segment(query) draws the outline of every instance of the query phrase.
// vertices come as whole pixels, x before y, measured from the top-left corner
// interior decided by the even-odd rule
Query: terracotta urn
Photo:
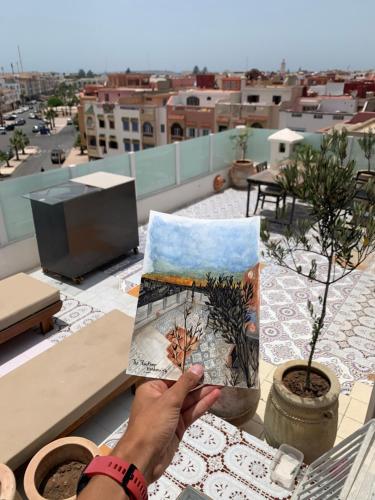
[[[58,439],[46,445],[32,458],[27,467],[24,478],[24,489],[28,500],[46,500],[39,491],[42,484],[45,479],[53,469],[69,461],[78,461],[87,464],[96,456],[100,454],[98,447],[92,442],[87,439],[79,437],[70,436],[64,438]],[[67,498],[66,500],[72,500],[76,499],[76,494]]]
[[[0,500],[17,500],[21,498],[18,494],[16,490],[16,482],[15,477],[12,470],[8,466],[4,464],[0,464]]]
[[[252,175],[256,174],[256,168],[251,160],[245,159],[243,160],[238,160],[234,161],[230,169],[230,176],[232,183],[232,185],[236,188],[244,189],[247,188],[247,178]]]
[[[329,383],[329,389],[327,393],[318,397],[306,397],[298,396],[290,391],[283,383],[284,375],[294,370],[305,370],[308,362],[304,360],[294,360],[283,364],[274,371],[273,384],[270,391],[267,402],[264,421],[264,431],[267,442],[276,449],[283,443],[293,446],[303,452],[306,463],[310,463],[333,447],[336,438],[338,422],[338,400],[340,392],[340,384],[334,372],[320,363],[313,362],[312,371],[325,378]]]

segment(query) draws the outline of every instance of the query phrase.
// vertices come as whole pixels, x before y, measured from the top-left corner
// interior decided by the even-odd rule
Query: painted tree
[[[309,390],[311,386],[311,368],[316,346],[324,328],[327,309],[327,303],[331,286],[347,276],[360,266],[370,254],[375,253],[375,183],[370,181],[366,185],[367,200],[359,201],[357,197],[358,191],[355,180],[356,165],[354,160],[347,161],[347,148],[348,142],[346,130],[341,133],[336,131],[331,135],[324,136],[320,150],[316,151],[310,146],[304,146],[301,155],[296,155],[289,165],[285,167],[280,175],[279,184],[285,191],[306,203],[309,208],[309,216],[294,223],[281,238],[271,238],[267,228],[263,227],[261,235],[266,248],[266,253],[280,265],[322,286],[323,290],[318,300],[318,307],[308,300],[307,304],[312,320],[312,327],[309,356],[304,390]],[[301,266],[298,256],[301,252],[310,256],[310,265]],[[318,267],[317,256],[325,258],[327,266]]]
[[[259,343],[258,339],[249,336],[246,326],[249,309],[249,303],[253,296],[253,286],[250,282],[243,283],[237,280],[232,276],[221,275],[217,277],[207,274],[207,284],[204,292],[208,298],[206,304],[209,310],[207,325],[213,330],[215,334],[220,335],[224,341],[234,347],[232,354],[236,361],[248,387],[254,386],[257,377],[259,360]],[[235,386],[238,382],[238,377],[232,378],[232,382]]]
[[[168,333],[166,337],[171,343],[167,350],[169,359],[184,372],[185,371],[186,359],[197,346],[200,339],[203,334],[203,326],[199,320],[194,323],[196,324],[189,323],[189,318],[192,314],[193,304],[188,304],[186,303],[184,307],[183,316],[184,319],[183,326],[178,325],[176,321],[173,329]]]

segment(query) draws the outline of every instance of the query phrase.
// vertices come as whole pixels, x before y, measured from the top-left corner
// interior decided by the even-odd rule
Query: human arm
[[[127,430],[111,454],[136,465],[143,474],[147,483],[150,484],[158,479],[169,465],[187,428],[210,408],[218,398],[221,390],[213,386],[206,386],[196,389],[203,374],[203,367],[199,365],[193,365],[188,371],[184,373],[176,383],[159,380],[152,380],[144,383],[137,389],[135,398],[133,402]],[[122,500],[127,498],[122,487],[109,478],[102,476],[95,476],[79,496],[79,500],[93,500],[105,498],[116,500]]]

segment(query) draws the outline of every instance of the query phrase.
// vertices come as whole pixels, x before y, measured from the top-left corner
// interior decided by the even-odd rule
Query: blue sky
[[[24,69],[31,70],[76,71],[81,67],[99,72],[130,69],[148,69],[191,70],[195,64],[216,71],[228,69],[241,70],[248,66],[263,69],[278,69],[283,56],[287,61],[287,67],[294,71],[300,67],[316,70],[330,68],[368,68],[374,65],[372,49],[375,45],[375,30],[372,23],[375,18],[375,0],[270,0],[266,1],[244,0],[187,0],[178,2],[169,0],[63,0],[18,0],[14,2],[1,0],[1,37],[0,66],[10,72],[10,63],[17,61],[17,43],[21,46]]]
[[[208,221],[163,214],[151,211],[143,269],[144,273],[173,274],[188,277],[199,277],[204,278],[207,272],[228,274],[235,273],[242,273],[255,265],[259,260],[259,217],[254,218],[227,220],[212,220]]]

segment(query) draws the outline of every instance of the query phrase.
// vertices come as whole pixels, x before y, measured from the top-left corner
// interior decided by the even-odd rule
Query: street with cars
[[[28,137],[30,141],[30,146],[35,146],[37,149],[37,153],[31,155],[15,170],[10,178],[27,175],[60,167],[61,164],[73,146],[76,134],[76,131],[71,119],[67,118],[67,124],[57,133],[51,133],[49,123],[43,120],[38,110],[38,103],[30,106],[25,106],[11,113],[7,113],[4,117],[3,124],[0,128],[0,151],[8,152],[11,148],[10,143],[10,139],[16,129],[21,129]]]

